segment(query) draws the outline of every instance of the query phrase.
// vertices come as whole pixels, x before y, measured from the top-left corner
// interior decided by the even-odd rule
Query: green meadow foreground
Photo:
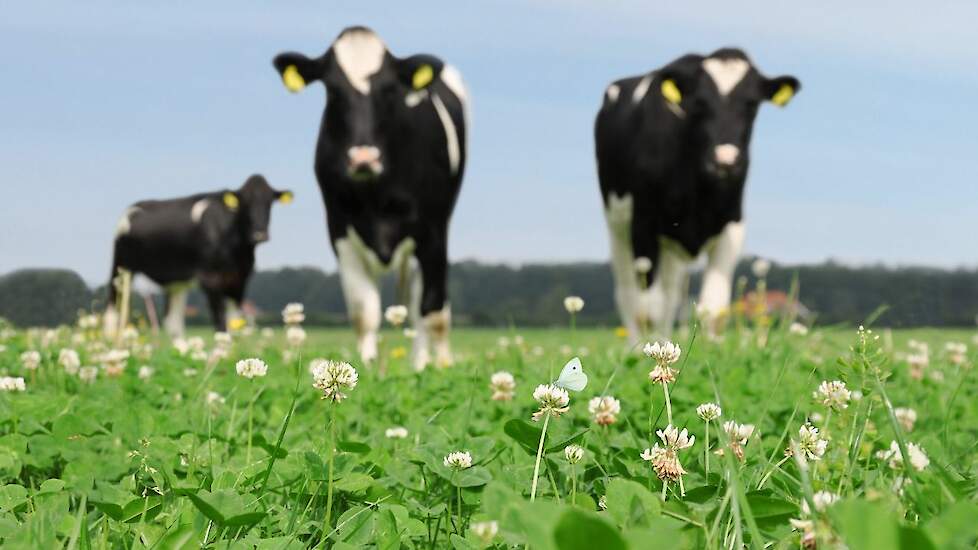
[[[975,476],[978,439],[978,384],[973,373],[972,331],[942,331],[772,330],[766,334],[732,330],[718,343],[686,330],[673,338],[682,349],[677,361],[662,351],[627,353],[624,341],[611,330],[457,330],[453,336],[456,365],[414,373],[408,366],[407,339],[391,327],[384,332],[382,369],[355,360],[353,334],[347,330],[310,330],[304,343],[292,348],[281,328],[215,343],[212,334],[200,332],[179,350],[137,333],[105,349],[95,342],[96,329],[51,332],[4,330],[0,363],[0,415],[0,534],[5,548],[355,548],[642,548],[974,548],[978,537]],[[537,387],[555,380],[566,362],[579,355],[590,382],[579,392]],[[309,365],[317,358],[350,362],[357,378],[344,366],[318,362],[319,388],[314,387]],[[253,356],[268,364],[265,377],[259,363],[235,364]]]

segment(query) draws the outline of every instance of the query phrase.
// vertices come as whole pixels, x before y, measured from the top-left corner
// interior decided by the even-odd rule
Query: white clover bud
[[[236,371],[238,375],[250,379],[257,377],[263,377],[267,375],[268,366],[265,362],[258,358],[250,358],[246,359],[240,360],[236,363]]]
[[[696,409],[697,414],[703,421],[708,422],[716,419],[720,417],[722,413],[721,407],[714,403],[705,403],[698,406]]]
[[[457,470],[461,470],[469,468],[472,466],[473,460],[471,454],[466,451],[455,451],[444,457],[443,462],[444,466]]]
[[[571,314],[575,314],[581,311],[585,305],[584,301],[581,297],[577,296],[569,296],[564,299],[564,306],[566,311]]]
[[[565,459],[571,464],[577,464],[583,459],[585,452],[583,448],[577,445],[572,444],[565,447],[564,451]]]
[[[402,305],[393,305],[386,308],[384,315],[385,319],[393,326],[397,327],[403,324],[407,318],[408,314],[408,310],[406,306]]]

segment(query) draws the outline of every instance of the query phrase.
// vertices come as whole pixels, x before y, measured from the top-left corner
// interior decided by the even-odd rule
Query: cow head
[[[356,181],[372,181],[380,177],[388,166],[393,144],[388,141],[400,133],[396,128],[402,118],[398,114],[419,103],[427,94],[427,86],[437,78],[444,64],[434,56],[418,55],[402,59],[394,57],[377,34],[365,27],[352,27],[343,31],[321,57],[311,59],[302,54],[290,52],[277,55],[273,63],[288,90],[298,92],[311,82],[322,81],[327,91],[327,104],[320,140],[326,140],[327,158],[316,161],[326,163],[325,169],[333,173],[343,174]]]
[[[748,152],[754,121],[760,104],[766,100],[783,107],[800,89],[800,82],[793,76],[766,77],[756,70],[750,60],[740,49],[720,49],[706,57],[691,55],[679,59],[659,71],[657,80],[662,98],[676,115],[686,119],[701,170],[706,174],[720,180],[743,179],[750,159]]]
[[[272,203],[277,201],[286,204],[292,201],[294,194],[290,191],[280,191],[271,187],[262,175],[251,175],[238,191],[226,191],[223,196],[223,202],[231,210],[237,213],[238,226],[247,242],[251,244],[258,244],[269,240],[269,232],[270,214]]]

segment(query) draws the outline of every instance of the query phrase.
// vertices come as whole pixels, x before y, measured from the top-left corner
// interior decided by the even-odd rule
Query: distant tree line
[[[818,324],[859,323],[883,305],[888,307],[876,323],[896,327],[931,326],[973,326],[978,312],[978,269],[945,270],[932,268],[871,266],[855,267],[827,262],[809,265],[774,265],[768,276],[768,289],[788,291],[794,278],[800,283],[800,301],[815,314]],[[579,317],[579,324],[594,326],[616,326],[618,322],[614,304],[611,272],[606,264],[594,262],[513,266],[466,261],[453,265],[450,277],[450,293],[454,319],[460,325],[487,326],[556,326],[567,322],[561,299],[572,294],[583,297],[587,305]],[[79,309],[99,308],[104,298],[104,287],[92,289],[73,271],[26,269],[0,276],[0,315],[20,326],[54,325],[73,322]],[[337,325],[345,323],[345,305],[337,274],[306,266],[256,272],[247,292],[263,324],[276,324],[284,304],[295,301],[305,304],[309,325]],[[189,301],[193,313],[188,322],[206,324],[208,312],[202,294],[193,292]],[[397,285],[392,276],[381,281],[384,304],[396,303]],[[745,259],[737,268],[737,277],[746,277],[751,288],[755,282],[750,271],[750,260]],[[133,305],[136,315],[146,315],[142,299],[134,296]],[[699,286],[699,273],[694,273],[690,286],[690,296],[695,296]],[[156,308],[162,313],[163,297],[155,296]]]

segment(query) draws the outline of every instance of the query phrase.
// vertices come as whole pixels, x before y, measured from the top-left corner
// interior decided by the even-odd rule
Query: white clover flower
[[[189,378],[194,377],[198,375],[198,371],[197,369],[192,367],[184,368],[182,372],[184,376]]]
[[[585,452],[583,448],[577,445],[572,444],[565,447],[564,451],[565,459],[571,464],[577,464],[583,459]]]
[[[16,391],[21,392],[26,391],[26,385],[24,379],[21,377],[9,377],[5,376],[0,378],[0,391],[8,392],[12,392]]]
[[[911,408],[898,407],[894,409],[894,414],[897,419],[905,431],[909,432],[913,430],[917,418],[917,414],[915,410]]]
[[[599,396],[591,399],[588,406],[588,409],[592,416],[594,422],[599,425],[611,425],[617,421],[617,416],[621,411],[620,401],[612,396]]]
[[[314,379],[313,386],[323,392],[322,399],[328,399],[334,402],[339,402],[349,396],[345,392],[353,390],[358,382],[358,374],[355,368],[348,363],[322,359],[318,359],[313,363],[312,374]]]
[[[634,268],[637,273],[641,275],[644,275],[648,273],[652,270],[653,264],[651,259],[642,255],[634,260]]]
[[[896,441],[892,441],[889,449],[876,452],[877,458],[888,462],[890,469],[899,470],[903,468],[903,458],[900,450],[899,445]],[[911,442],[907,442],[907,450],[909,457],[911,466],[918,471],[923,471],[929,464],[929,459],[926,455],[921,447]]]
[[[98,372],[98,368],[94,366],[84,366],[79,369],[78,376],[81,381],[86,382],[93,382],[97,378]]]
[[[130,354],[128,350],[120,349],[112,349],[102,354],[101,359],[106,375],[111,376],[117,376],[121,375],[127,365]]]
[[[236,363],[236,371],[238,375],[250,379],[257,377],[263,377],[267,375],[268,366],[264,361],[258,358],[250,358],[246,359],[240,360]]]
[[[667,449],[677,450],[676,451],[688,448],[694,444],[695,436],[689,434],[685,428],[680,431],[675,427],[670,424],[663,430],[657,430],[656,434],[660,438]]]
[[[268,327],[261,328],[260,335],[262,339],[272,339],[275,333],[273,329]]]
[[[752,273],[758,278],[765,278],[768,274],[771,267],[771,263],[767,260],[762,258],[758,258],[752,263],[751,267]]]
[[[947,342],[945,345],[945,351],[947,354],[948,360],[951,364],[960,365],[966,361],[967,345],[961,342]]]
[[[206,395],[205,400],[206,404],[210,406],[217,406],[221,405],[225,403],[225,398],[220,394],[216,392],[212,391],[208,391]]]
[[[183,338],[177,337],[172,340],[172,345],[181,356],[185,355],[189,352],[190,348],[189,344],[187,340]]]
[[[282,313],[283,322],[288,325],[296,325],[300,324],[305,320],[304,309],[304,305],[300,303],[288,303],[283,310]]]
[[[208,360],[209,354],[204,350],[193,350],[190,354],[191,360],[200,362],[204,362]]]
[[[444,457],[443,462],[444,466],[457,470],[463,470],[471,467],[474,462],[470,453],[466,451],[455,451]]]
[[[515,390],[515,379],[513,375],[506,371],[500,371],[492,374],[490,381],[490,389],[493,391],[491,399],[498,401],[507,401],[512,400]]]
[[[533,397],[540,405],[540,409],[532,415],[532,420],[537,421],[545,415],[550,415],[558,418],[560,414],[566,413],[569,409],[569,393],[564,389],[551,384],[542,384],[537,386],[533,393]]]
[[[393,305],[386,308],[384,315],[385,318],[392,326],[397,327],[403,324],[407,318],[408,314],[408,308],[403,305]]]
[[[732,441],[738,442],[742,445],[746,445],[749,439],[753,434],[756,426],[749,424],[740,424],[732,420],[724,423],[723,426],[724,431]]]
[[[679,480],[681,476],[687,473],[682,466],[680,462],[675,448],[667,447],[659,447],[657,443],[651,448],[646,448],[640,455],[642,459],[651,463],[653,469],[658,477],[665,482],[674,482]]]
[[[188,347],[191,352],[197,351],[197,352],[205,350],[206,344],[203,338],[198,336],[195,336],[188,339],[187,342]]]
[[[29,350],[21,353],[20,358],[23,367],[28,370],[35,370],[39,367],[41,360],[41,356],[39,352],[35,350]]]
[[[290,346],[297,347],[301,345],[306,339],[306,332],[301,326],[290,326],[286,331],[286,339]]]
[[[147,380],[151,378],[155,372],[153,368],[146,365],[144,365],[139,368],[138,373],[138,378],[142,380]]]
[[[213,348],[207,360],[213,363],[227,358],[230,354],[229,348],[222,346],[218,345]]]
[[[835,381],[823,381],[819,386],[816,392],[813,393],[813,397],[825,406],[835,410],[842,410],[848,408],[848,403],[851,398],[851,393],[846,387],[845,383],[836,379]]]
[[[139,337],[139,333],[137,329],[131,325],[129,325],[122,331],[121,338],[123,342],[130,345],[136,342]]]
[[[470,529],[475,537],[485,546],[490,545],[497,535],[499,530],[498,522],[494,520],[490,521],[486,521],[473,523],[470,527]]]
[[[99,323],[99,320],[97,316],[93,314],[86,314],[79,317],[77,325],[80,329],[85,330],[90,330],[98,327]]]
[[[794,335],[803,336],[807,335],[809,331],[808,327],[801,323],[797,322],[793,322],[789,327],[789,333]]]
[[[668,341],[663,342],[646,343],[642,351],[649,357],[653,359],[659,367],[666,367],[676,363],[679,359],[681,355],[681,350],[680,346]]]
[[[823,438],[816,427],[807,424],[801,426],[799,430],[799,448],[806,457],[811,460],[820,460],[826,451],[829,440]]]
[[[564,300],[564,306],[566,311],[571,314],[575,314],[581,311],[585,304],[583,298],[576,296],[567,296]]]
[[[406,438],[409,434],[408,430],[404,427],[398,426],[397,426],[386,429],[385,436],[390,439],[402,439]]]
[[[708,422],[719,418],[722,414],[721,408],[716,403],[705,403],[698,406],[696,409],[698,415],[703,421]]]
[[[649,372],[648,376],[650,381],[656,384],[670,384],[675,382],[678,371],[668,366],[663,366],[657,365]]]
[[[229,347],[232,343],[232,337],[230,333],[221,331],[223,332],[215,332],[214,337],[214,342],[216,346],[223,347]]]
[[[510,344],[510,341],[508,337],[502,336],[504,337],[499,337],[497,340],[497,345],[504,350],[508,348]]]
[[[60,349],[58,361],[68,375],[72,375],[76,374],[81,365],[79,354],[74,349]]]
[[[840,496],[832,492],[823,490],[817,492],[813,495],[813,499],[816,511],[820,512],[824,512],[826,509],[840,500]],[[809,506],[807,500],[802,500],[801,508],[805,515],[810,515],[811,511]]]

